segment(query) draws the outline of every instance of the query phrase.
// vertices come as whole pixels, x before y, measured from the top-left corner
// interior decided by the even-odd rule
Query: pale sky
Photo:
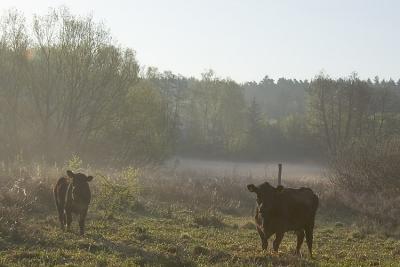
[[[378,76],[385,79],[392,78],[396,80],[400,78],[400,1],[394,0],[291,0],[264,1],[260,0],[163,0],[116,0],[112,1],[64,0],[1,0],[0,8],[3,12],[12,7],[21,11],[30,19],[32,14],[45,14],[49,7],[67,6],[73,14],[84,15],[92,14],[95,20],[104,22],[120,45],[135,49],[140,65],[158,67],[160,71],[168,70],[187,76],[198,76],[207,69],[212,69],[221,77],[229,77],[239,82],[248,81],[260,81],[266,74],[273,78],[283,77],[301,79],[309,79],[322,71],[336,78],[350,75],[355,70],[361,78]]]

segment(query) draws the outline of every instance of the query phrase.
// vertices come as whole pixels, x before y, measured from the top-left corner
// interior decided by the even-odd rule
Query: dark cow
[[[60,222],[62,231],[67,224],[67,230],[70,230],[72,219],[72,213],[79,215],[79,219],[80,233],[82,236],[84,233],[84,225],[87,212],[88,208],[91,198],[91,193],[88,182],[94,178],[91,176],[87,176],[81,173],[74,173],[68,169],[67,174],[70,179],[65,177],[61,177],[57,182],[54,188],[54,195],[59,217]]]
[[[268,243],[268,239],[275,233],[275,239],[273,243],[273,249],[277,252],[285,232],[290,231],[295,231],[297,235],[297,242],[296,253],[300,255],[300,249],[305,236],[311,258],[312,255],[313,231],[316,211],[318,207],[318,198],[311,189],[303,187],[299,189],[285,188],[279,186],[276,188],[266,182],[258,186],[251,184],[247,185],[248,190],[257,194],[257,203],[255,219],[257,230],[261,239],[263,249],[267,249]]]

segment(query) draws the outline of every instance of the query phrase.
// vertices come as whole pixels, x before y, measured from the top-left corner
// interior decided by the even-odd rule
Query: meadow
[[[340,194],[327,180],[319,179],[296,181],[292,178],[287,186],[309,186],[320,196],[320,205],[317,216],[314,243],[314,259],[309,257],[305,244],[302,248],[302,258],[294,255],[296,237],[291,233],[286,234],[278,253],[272,252],[270,243],[268,251],[262,251],[260,241],[253,222],[254,196],[246,190],[246,183],[256,183],[266,180],[274,181],[274,177],[236,175],[233,170],[230,175],[211,174],[199,171],[180,170],[176,168],[148,166],[104,170],[83,165],[79,158],[75,157],[63,166],[50,166],[43,164],[26,164],[19,162],[1,167],[0,266],[400,266],[400,246],[399,233],[357,213],[340,200]],[[78,235],[78,225],[75,217],[72,232],[61,232],[52,195],[52,187],[56,180],[67,169],[81,170],[96,177],[91,183],[93,197],[89,210],[85,236]]]

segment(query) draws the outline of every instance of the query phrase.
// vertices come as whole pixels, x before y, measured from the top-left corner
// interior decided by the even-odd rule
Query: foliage
[[[171,118],[168,117],[170,107],[159,90],[151,85],[150,81],[140,80],[139,83],[130,89],[124,101],[119,108],[116,119],[105,129],[104,142],[102,138],[102,150],[108,150],[112,156],[113,160],[119,163],[128,164],[134,162],[151,162],[163,160],[172,152],[174,143],[175,133],[170,124]]]
[[[77,155],[73,155],[72,158],[65,163],[65,169],[75,171],[79,171],[77,170],[81,169],[83,162],[81,158]]]
[[[23,16],[16,12],[11,12],[3,18],[0,42],[0,77],[2,86],[0,88],[0,101],[3,107],[0,111],[1,127],[5,146],[3,150],[12,155],[22,150],[29,158],[39,152],[48,160],[53,160],[70,153],[83,153],[90,148],[92,137],[102,130],[105,124],[113,118],[112,110],[124,99],[128,89],[136,82],[138,68],[133,51],[115,46],[111,40],[110,35],[101,24],[95,23],[91,17],[81,18],[74,16],[64,9],[50,11],[46,16],[35,16],[30,31]],[[60,144],[65,151],[59,150]]]
[[[399,92],[397,88],[390,83],[379,83],[373,84],[369,81],[362,81],[354,74],[347,79],[342,79],[334,80],[328,77],[322,76],[318,76],[311,82],[309,93],[309,119],[311,128],[322,143],[332,156],[340,155],[340,150],[344,149],[348,146],[360,140],[370,140],[375,143],[379,143],[398,133],[398,124],[393,121],[393,115],[398,112]]]
[[[48,162],[64,162],[69,155],[78,155],[87,161],[126,165],[151,162],[160,162],[174,154],[227,158],[265,160],[319,159],[323,156],[339,154],[341,149],[361,139],[370,138],[381,140],[400,134],[399,84],[391,80],[361,80],[355,73],[346,78],[333,79],[321,74],[310,81],[280,78],[276,81],[267,76],[259,82],[248,82],[239,84],[228,78],[220,78],[211,70],[205,72],[200,79],[186,77],[167,71],[161,73],[154,67],[144,68],[141,72],[133,50],[118,46],[105,26],[89,17],[74,16],[66,8],[49,10],[46,15],[35,15],[31,24],[26,21],[26,17],[12,9],[2,17],[0,38],[0,160],[12,161],[19,154],[27,160],[44,160]]]
[[[199,153],[206,153],[220,156],[240,153],[246,144],[245,135],[245,111],[246,107],[242,90],[238,84],[231,80],[226,80],[215,77],[214,72],[210,71],[202,74],[202,80],[198,81],[191,81],[188,90],[188,99],[183,111],[184,116],[182,120],[184,125],[183,134],[185,138],[183,145],[188,151],[195,150]]]
[[[138,176],[140,175],[140,170],[132,167],[129,167],[121,171],[122,172],[116,177],[109,177],[99,174],[97,175],[101,180],[99,188],[95,191],[96,197],[95,201],[95,205],[97,208],[105,211],[109,214],[122,211],[128,212],[137,209],[139,206],[138,200],[140,191],[138,180]]]

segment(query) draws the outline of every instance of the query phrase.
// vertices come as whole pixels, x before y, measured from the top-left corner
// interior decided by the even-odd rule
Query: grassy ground
[[[185,209],[164,213],[145,210],[138,212],[109,215],[92,212],[87,222],[87,234],[83,237],[77,236],[78,228],[75,220],[73,233],[59,231],[55,214],[44,217],[39,216],[24,222],[25,227],[12,235],[0,237],[0,264],[4,266],[53,266],[57,265],[80,266],[241,266],[400,266],[400,241],[377,234],[370,234],[346,223],[340,223],[323,220],[319,215],[315,235],[314,259],[310,259],[305,244],[302,249],[303,257],[294,256],[295,236],[291,233],[286,234],[278,254],[261,250],[258,234],[254,228],[251,217],[214,215],[210,214],[196,215]]]
[[[309,186],[320,196],[320,205],[317,216],[314,243],[314,260],[309,257],[306,244],[303,244],[303,257],[294,256],[295,234],[286,233],[278,254],[262,250],[251,212],[255,204],[255,196],[247,191],[245,184],[265,182],[266,177],[221,176],[191,172],[178,172],[153,168],[128,168],[121,170],[105,170],[102,175],[99,170],[85,169],[85,173],[94,174],[95,178],[90,184],[93,196],[86,225],[86,236],[78,236],[78,226],[75,218],[72,232],[62,232],[59,228],[52,192],[56,178],[66,170],[40,165],[18,165],[0,168],[0,266],[400,266],[400,235],[394,226],[385,228],[382,224],[375,227],[371,219],[360,223],[358,211],[353,210],[343,203],[342,198],[326,181],[302,181],[287,185],[291,187]],[[66,168],[77,169],[82,162],[75,160]]]

